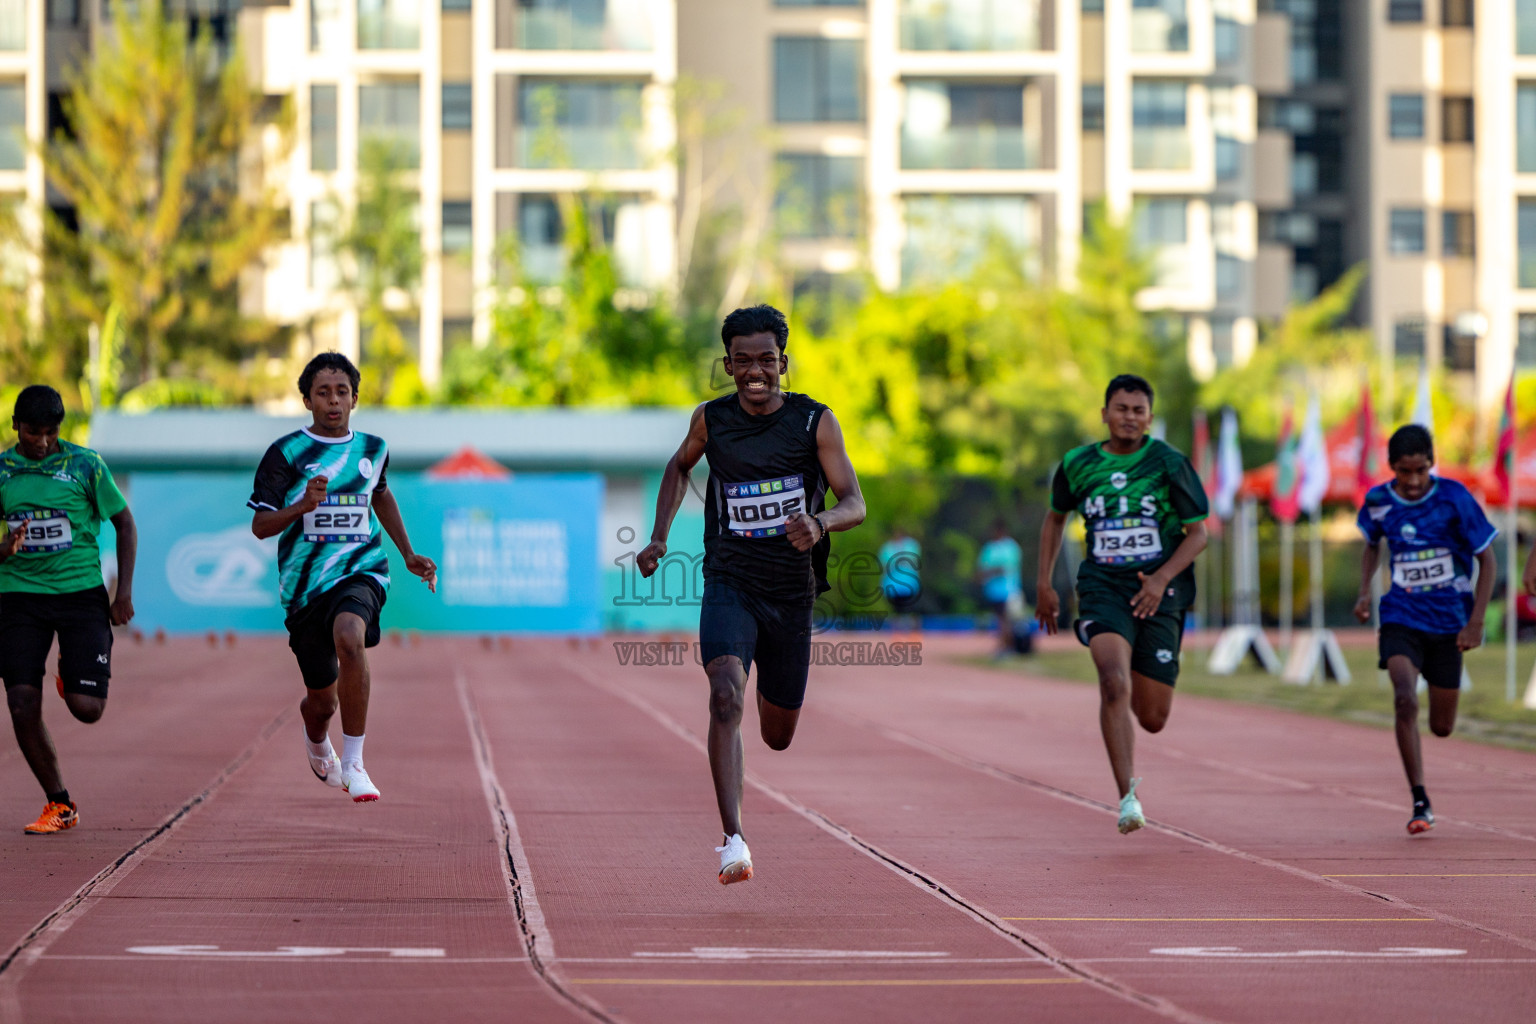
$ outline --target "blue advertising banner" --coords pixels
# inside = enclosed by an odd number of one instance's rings
[[[437,595],[405,570],[391,542],[385,541],[393,579],[383,617],[384,628],[429,631],[551,633],[594,632],[599,628],[600,574],[597,559],[603,481],[597,474],[530,474],[499,481],[435,481],[404,473],[389,478],[415,549],[438,562],[440,577]],[[260,542],[250,533],[250,475],[242,473],[142,473],[131,476],[129,496],[141,534],[134,600],[140,629],[281,631],[284,614],[277,601],[276,538]]]

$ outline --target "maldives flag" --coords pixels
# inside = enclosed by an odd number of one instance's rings
[[[1299,477],[1298,454],[1299,440],[1294,431],[1292,410],[1288,405],[1278,443],[1274,489],[1271,501],[1271,512],[1278,519],[1285,522],[1295,522],[1299,513]]]
[[[1514,381],[1512,374],[1506,393],[1498,438],[1494,469],[1495,475],[1512,505],[1514,496],[1511,486],[1516,438],[1515,432]]]
[[[1366,383],[1362,387],[1362,395],[1358,415],[1358,427],[1361,446],[1355,481],[1354,501],[1357,506],[1363,505],[1367,493],[1376,481],[1378,469],[1376,464],[1378,440],[1376,434],[1374,415],[1371,403],[1370,385]]]

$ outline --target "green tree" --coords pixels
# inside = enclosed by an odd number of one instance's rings
[[[60,131],[40,149],[49,183],[76,213],[78,232],[50,210],[44,214],[44,257],[49,341],[64,348],[71,370],[83,363],[87,325],[101,323],[109,306],[120,309],[125,336],[123,367],[125,390],[160,377],[184,377],[219,386],[232,397],[248,396],[254,378],[237,364],[277,335],[272,324],[242,315],[238,300],[238,281],[286,231],[286,216],[262,170],[266,160],[281,162],[291,141],[291,116],[286,108],[275,119],[265,116],[239,49],[220,64],[208,33],[190,40],[185,21],[166,16],[161,4],[112,2],[113,31],[100,36],[92,58],[68,72],[64,109],[73,131]]]

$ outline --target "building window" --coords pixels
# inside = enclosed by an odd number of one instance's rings
[[[0,51],[21,52],[27,50],[27,13],[29,5],[26,0],[0,0]]]
[[[338,87],[333,84],[312,84],[310,88],[310,135],[311,169],[315,171],[333,171],[337,169]]]
[[[1516,116],[1517,171],[1521,173],[1536,173],[1536,82],[1522,82],[1517,87]]]
[[[1300,152],[1293,154],[1291,166],[1291,181],[1293,196],[1312,196],[1318,192],[1319,180],[1319,162],[1315,154]]]
[[[1236,180],[1241,174],[1241,143],[1235,138],[1218,135],[1215,139],[1215,171],[1217,180],[1225,182]]]
[[[645,0],[516,0],[515,23],[517,48],[535,50],[596,50],[643,51],[652,49],[650,6]]]
[[[775,83],[774,88],[775,119],[782,123],[821,122],[855,122],[863,119],[863,41],[817,38],[781,37],[774,40]]]
[[[1390,94],[1389,99],[1389,136],[1394,139],[1422,139],[1424,135],[1424,97],[1420,94]]]
[[[1389,22],[1398,23],[1420,23],[1424,21],[1423,0],[1389,0],[1388,5],[1387,18]]]
[[[79,24],[81,11],[80,0],[48,0],[47,7],[47,24],[51,26],[74,26]]]
[[[1038,87],[1026,82],[1000,84],[930,81],[908,81],[904,91],[901,166],[908,169],[1031,169],[1039,166],[1038,126],[1024,125],[1025,94]]]
[[[1132,168],[1154,170],[1185,169],[1191,166],[1192,155],[1187,123],[1187,87],[1182,81],[1135,81],[1132,88],[1133,123]]]
[[[1519,288],[1536,288],[1536,198],[1522,198],[1518,201],[1517,216],[1517,283]]]
[[[633,169],[641,165],[639,133],[642,122],[641,84],[621,82],[587,82],[523,77],[518,83],[517,166],[526,168]]]
[[[1105,125],[1105,91],[1102,82],[1082,85],[1081,107],[1082,111],[1082,132],[1103,132]]]
[[[1189,20],[1185,0],[1132,0],[1131,23],[1131,48],[1133,52],[1154,53],[1187,52],[1189,48]]]
[[[1520,313],[1517,319],[1517,340],[1515,356],[1516,367],[1527,369],[1536,368],[1536,313]]]
[[[1257,120],[1259,129],[1278,129],[1294,134],[1308,135],[1316,130],[1316,114],[1313,105],[1304,101],[1282,97],[1260,96],[1258,102]]]
[[[1104,11],[1104,0],[1081,0],[1081,12],[1087,14],[1102,14]]]
[[[1395,255],[1423,254],[1425,250],[1425,211],[1421,208],[1392,208],[1389,214],[1389,252]]]
[[[856,238],[861,228],[863,162],[861,158],[830,156],[822,154],[780,154],[777,160],[775,214],[779,232],[787,238]]]
[[[467,201],[445,201],[442,205],[442,251],[444,255],[454,255],[470,251],[472,244],[472,204]]]
[[[310,39],[309,46],[310,52],[326,52],[333,53],[341,49],[344,41],[341,35],[340,4],[342,0],[310,0],[309,5]]]
[[[472,11],[472,0],[441,0],[441,10],[446,13],[451,12],[468,12]]]
[[[1425,353],[1425,346],[1427,331],[1427,325],[1422,317],[1410,317],[1395,322],[1393,336],[1395,357],[1399,359],[1422,359]]]
[[[445,82],[442,87],[442,129],[446,131],[467,131],[472,129],[472,83]]]
[[[418,83],[414,80],[363,85],[358,89],[360,143],[382,142],[398,149],[407,167],[418,167],[420,158],[420,91]]]
[[[357,0],[357,49],[362,50],[414,50],[420,48],[420,0]]]
[[[1260,242],[1297,246],[1310,246],[1316,243],[1318,238],[1318,226],[1315,216],[1301,211],[1260,211],[1258,219],[1258,234]]]
[[[1470,28],[1474,26],[1474,12],[1475,0],[1441,0],[1441,6],[1442,26],[1447,27],[1461,27]]]
[[[1471,257],[1475,255],[1474,216],[1473,212],[1448,210],[1442,212],[1442,254],[1448,257]]]
[[[1443,97],[1441,104],[1441,117],[1442,141],[1446,143],[1470,143],[1474,141],[1474,114],[1473,99],[1469,97]]]
[[[11,170],[24,170],[26,159],[25,112],[25,86],[19,82],[0,84],[0,169]]]
[[[1536,55],[1536,0],[1516,0],[1516,53],[1522,55]]]
[[[647,260],[656,239],[651,236],[643,200],[633,195],[580,196],[543,194],[523,194],[515,197],[515,224],[511,225],[518,244],[521,268],[525,278],[538,283],[558,282],[565,272],[568,255],[564,210],[572,209],[574,204],[583,204],[591,237],[601,240],[612,255],[619,280],[627,286],[651,286],[656,283],[649,279],[654,269]],[[501,205],[498,201],[498,219],[501,215]]]
[[[1040,0],[902,0],[900,7],[900,46],[903,51],[999,52],[1035,51],[1040,47]]]
[[[1452,323],[1444,324],[1442,339],[1442,359],[1446,369],[1455,372],[1476,372],[1477,336],[1460,333]]]
[[[1040,226],[1039,202],[1032,197],[1013,195],[948,195],[940,196],[909,196],[904,202],[906,241],[902,261],[904,282],[938,279],[947,280],[969,274],[986,254],[1002,249],[1019,257],[1026,273],[1035,270]]]
[[[774,6],[781,7],[860,7],[864,6],[864,0],[773,0]]]
[[[1238,63],[1242,57],[1242,25],[1239,20],[1240,6],[1237,0],[1211,0],[1214,19],[1213,44],[1215,61],[1221,65],[1230,65]]]
[[[1157,197],[1143,200],[1137,205],[1133,220],[1134,234],[1137,244],[1146,249],[1151,249],[1184,244],[1187,240],[1187,200],[1180,198]]]

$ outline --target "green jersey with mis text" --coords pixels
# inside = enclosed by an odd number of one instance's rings
[[[90,590],[103,584],[98,539],[101,523],[128,507],[103,459],[94,451],[60,439],[58,451],[39,461],[28,459],[14,447],[0,454],[0,513],[9,531],[27,530],[19,552],[0,563],[0,592],[64,594]]]
[[[1102,441],[1070,450],[1053,478],[1051,505],[1057,513],[1079,512],[1087,527],[1087,555],[1079,569],[1079,588],[1099,583],[1123,589],[1137,583],[1137,573],[1151,574],[1166,562],[1184,539],[1186,525],[1206,519],[1209,513],[1208,500],[1200,480],[1186,456],[1164,442],[1150,437],[1135,452],[1121,455],[1105,451]],[[1193,572],[1190,566],[1174,581],[1186,601],[1193,596]]]
[[[347,577],[362,574],[370,575],[387,590],[389,583],[388,561],[383,548],[381,527],[371,508],[374,494],[386,491],[387,446],[382,438],[354,431],[341,438],[323,437],[306,428],[285,436],[270,446],[257,469],[252,496],[247,504],[254,509],[280,510],[298,503],[311,479],[322,475],[328,479],[326,497],[318,507],[286,527],[279,536],[278,555],[281,603],[291,614]]]

